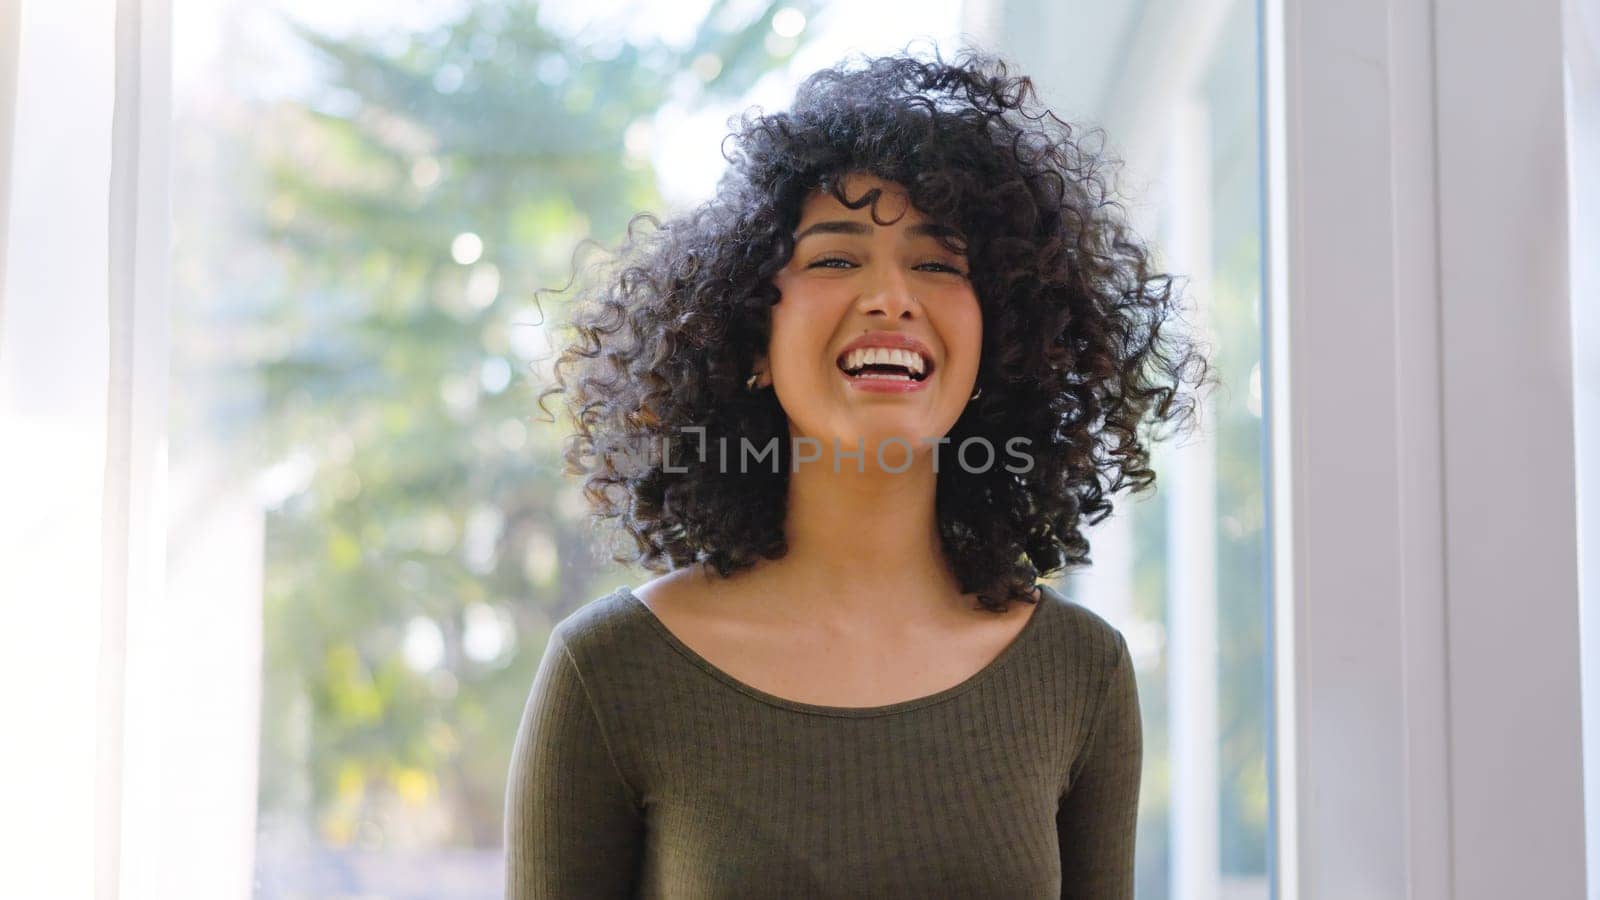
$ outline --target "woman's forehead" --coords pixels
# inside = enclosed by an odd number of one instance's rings
[[[910,225],[925,221],[927,216],[911,204],[909,194],[902,185],[874,176],[864,175],[848,175],[829,187],[819,188],[808,197],[801,209],[801,226],[819,218],[840,219],[857,219],[879,225],[892,224]],[[841,201],[839,195],[847,199],[851,205]]]

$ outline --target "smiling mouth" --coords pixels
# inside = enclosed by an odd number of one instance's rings
[[[840,365],[839,369],[851,378],[908,382],[920,382],[925,380],[931,372],[914,373],[903,365],[875,363],[859,366],[853,369]]]
[[[865,347],[842,353],[835,361],[837,368],[853,381],[880,381],[913,384],[926,381],[936,368],[931,355],[916,349],[893,347]]]

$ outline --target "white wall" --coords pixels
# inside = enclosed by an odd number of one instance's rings
[[[1281,753],[1286,766],[1283,897],[1581,897],[1585,886],[1566,172],[1559,0],[1481,0],[1469,5],[1406,0],[1282,0],[1267,6],[1275,77],[1270,80],[1274,255],[1273,362],[1280,640]]]

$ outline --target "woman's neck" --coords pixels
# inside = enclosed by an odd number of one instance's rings
[[[782,584],[784,593],[807,606],[807,615],[815,621],[864,624],[899,622],[953,611],[960,589],[943,552],[936,520],[937,475],[927,454],[903,472],[874,471],[869,457],[865,472],[857,472],[854,460],[843,460],[835,472],[830,460],[799,464],[790,476],[785,524],[788,552],[782,559],[763,563],[763,577]]]

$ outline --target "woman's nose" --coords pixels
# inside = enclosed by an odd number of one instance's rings
[[[877,283],[864,292],[859,304],[860,311],[868,314],[881,313],[891,318],[900,318],[910,314],[915,314],[919,307],[919,301],[911,294],[909,282],[897,273],[892,273],[878,280]]]

